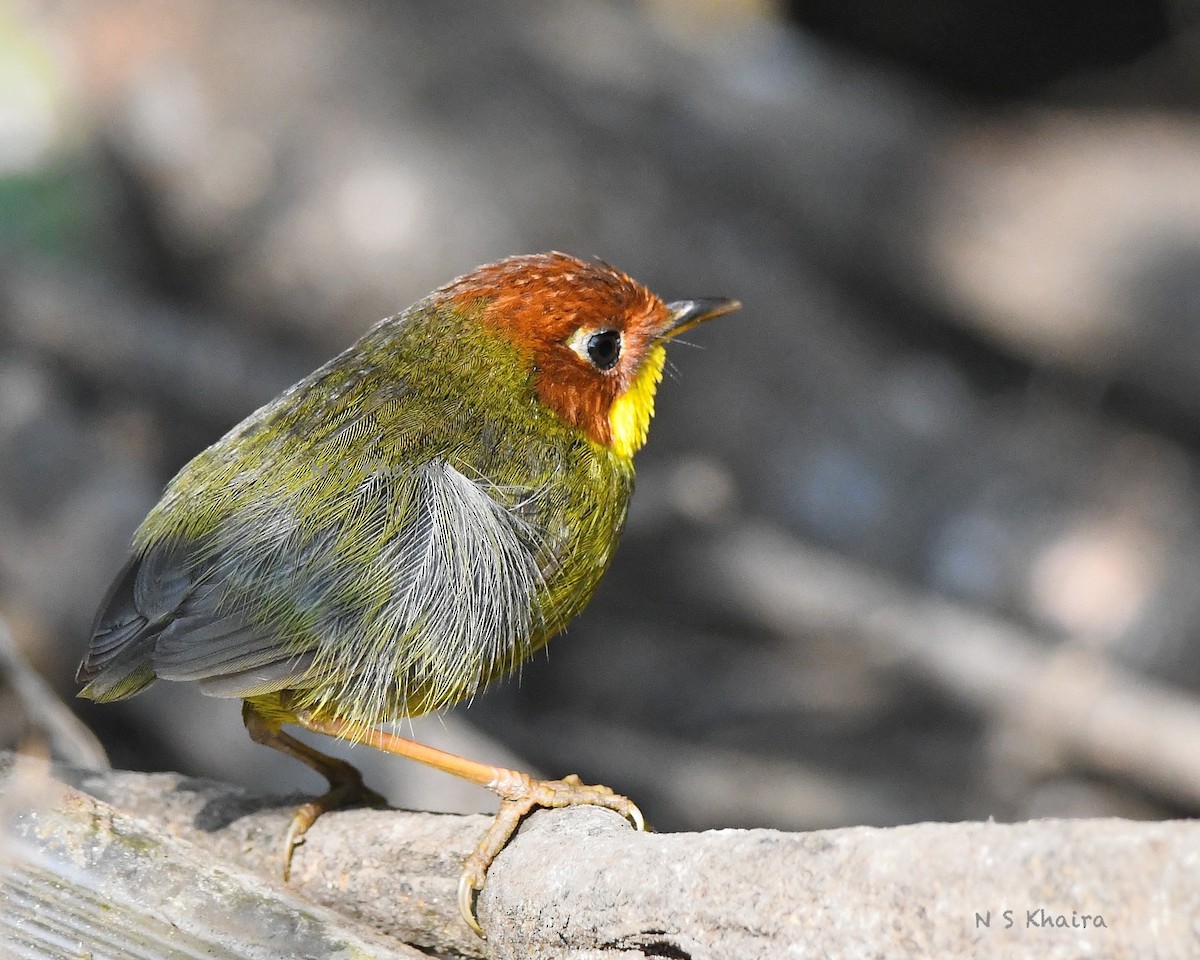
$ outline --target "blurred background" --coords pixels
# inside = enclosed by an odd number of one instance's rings
[[[92,730],[115,766],[217,777],[267,791],[316,791],[319,779],[244,736],[238,704],[162,683],[134,700],[102,707],[74,699],[73,675],[94,614],[137,526],[170,475],[211,440],[385,316],[474,265],[516,253],[558,249],[611,261],[666,297],[737,295],[746,308],[674,347],[626,536],[612,570],[587,613],[515,677],[450,715],[413,722],[417,736],[469,755],[607,783],[635,798],[661,830],[760,825],[784,829],[1040,815],[1163,817],[1200,812],[1200,10],[1192,0],[838,0],[545,0],[508,4],[291,0],[0,0],[0,618],[0,744],[99,764]],[[490,794],[358,747],[350,755],[397,804],[433,809],[489,809]]]

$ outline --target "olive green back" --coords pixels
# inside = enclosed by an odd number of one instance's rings
[[[296,706],[369,724],[454,704],[522,661],[584,608],[610,560],[625,519],[633,468],[561,421],[537,397],[530,360],[467,312],[451,311],[426,301],[375,326],[357,343],[241,423],[182,469],[135,535],[134,557],[102,612],[80,675],[89,682],[84,694],[103,700],[128,696],[156,677],[200,681],[207,693],[255,698],[288,689]]]

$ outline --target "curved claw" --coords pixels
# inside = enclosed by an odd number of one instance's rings
[[[462,916],[470,928],[482,939],[487,938],[475,914],[475,900],[480,888],[476,884],[468,872],[464,871],[459,880],[457,894],[458,905]]]
[[[315,802],[308,802],[297,808],[290,822],[284,838],[282,878],[285,883],[289,881],[292,861],[295,848],[304,842],[304,835],[307,831],[323,812]]]

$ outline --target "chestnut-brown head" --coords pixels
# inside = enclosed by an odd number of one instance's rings
[[[738,309],[740,303],[722,297],[666,303],[630,277],[603,262],[585,261],[560,252],[514,257],[479,268],[440,289],[439,296],[466,310],[482,303],[482,321],[506,337],[531,361],[540,399],[562,419],[625,460],[631,458],[645,441],[665,358],[664,342],[701,322]]]

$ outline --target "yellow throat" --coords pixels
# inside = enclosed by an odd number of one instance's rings
[[[665,359],[665,348],[660,344],[653,344],[646,353],[636,377],[627,389],[613,401],[609,413],[611,436],[610,450],[620,459],[630,461],[647,439],[650,422],[653,416],[656,388],[661,381]]]

